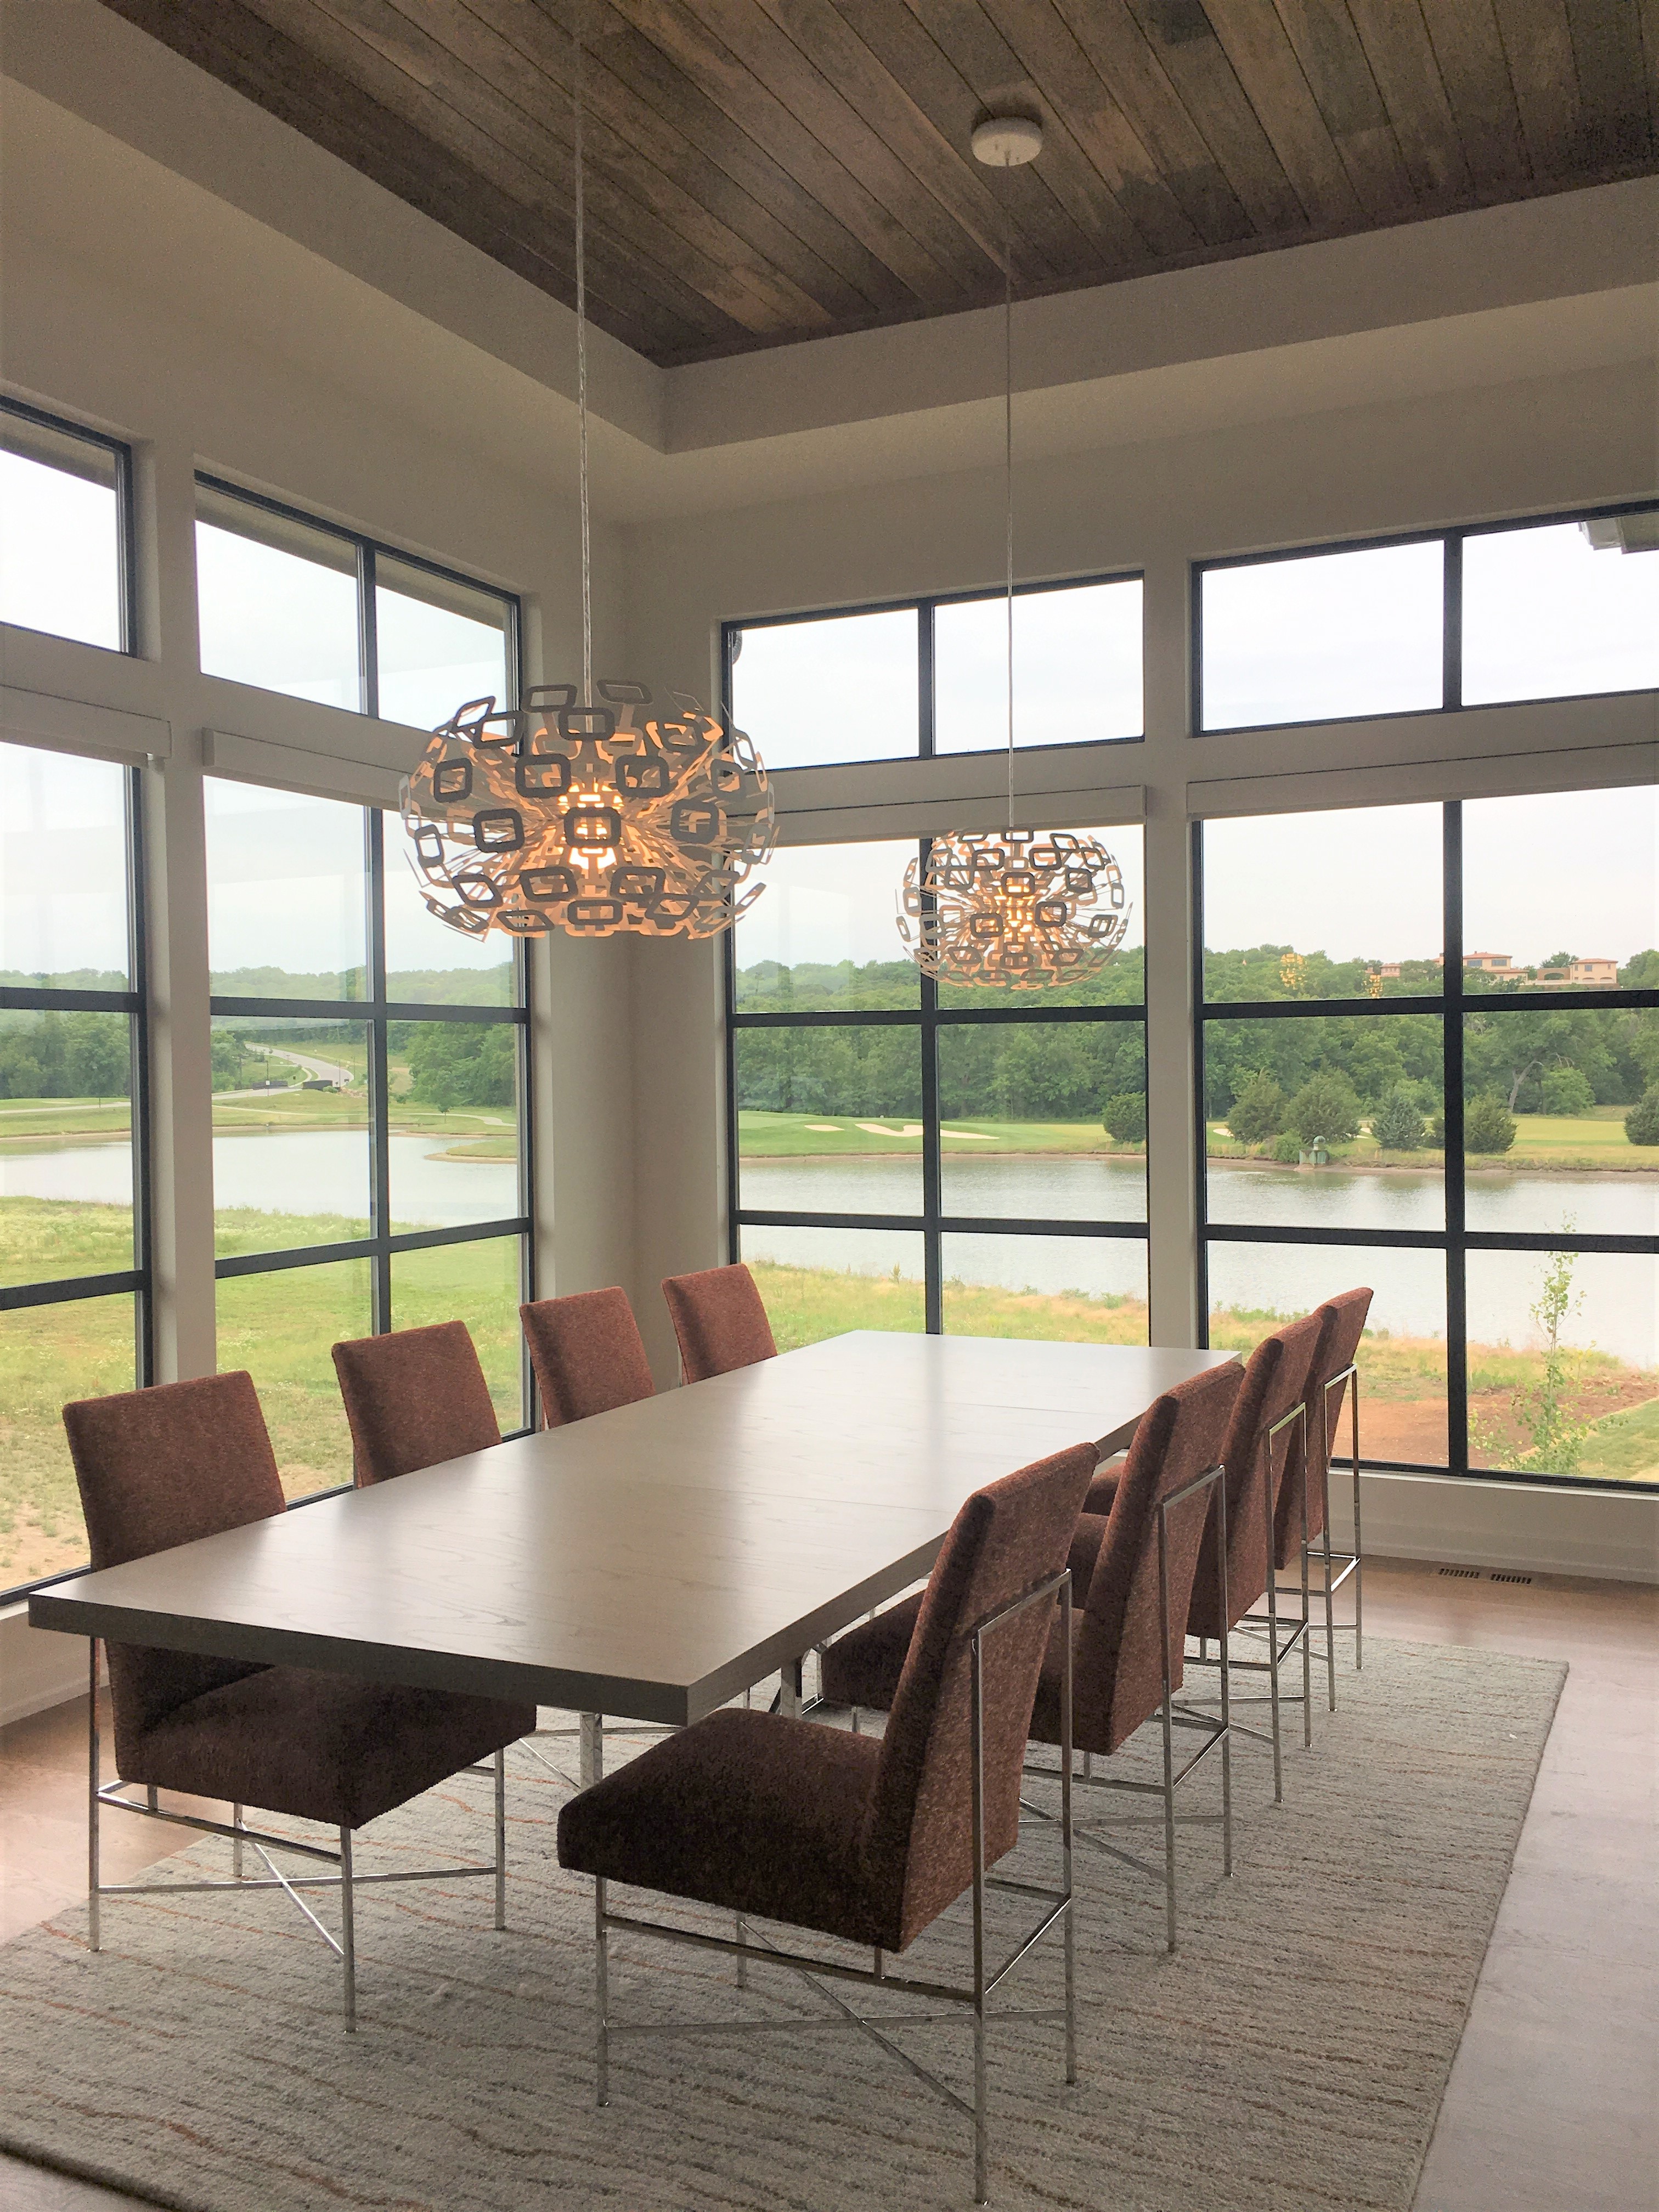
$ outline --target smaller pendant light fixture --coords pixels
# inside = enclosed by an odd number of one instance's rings
[[[1007,750],[1007,830],[986,834],[951,833],[932,842],[927,860],[909,862],[899,896],[898,932],[915,964],[940,982],[1018,988],[1054,987],[1085,981],[1106,965],[1127,933],[1131,911],[1119,862],[1099,842],[1072,832],[1021,830],[1014,826],[1014,708],[1013,670],[1014,546],[1012,416],[1012,219],[1004,235],[1005,441]],[[1042,125],[1029,117],[1007,116],[982,120],[972,135],[973,155],[987,166],[1010,169],[1032,161],[1042,149]]]
[[[745,880],[771,856],[775,801],[749,738],[707,714],[693,695],[629,681],[593,681],[587,410],[581,5],[575,0],[574,124],[582,645],[582,682],[533,686],[517,712],[497,712],[494,696],[464,702],[436,732],[401,792],[411,864],[428,911],[463,933],[536,937],[557,929],[590,939],[623,933],[704,939],[730,927],[764,887]]]

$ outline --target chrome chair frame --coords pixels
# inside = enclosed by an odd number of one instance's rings
[[[1085,1751],[1082,1772],[1073,1776],[1073,1785],[1163,1796],[1167,1952],[1177,1950],[1175,1791],[1218,1744],[1222,1755],[1222,1815],[1224,1874],[1232,1875],[1231,1741],[1231,1668],[1224,1644],[1220,1659],[1220,1720],[1175,1701],[1170,1670],[1169,1513],[1200,1491],[1217,1486],[1218,1541],[1223,1618],[1226,1608],[1226,1504],[1224,1466],[1218,1462],[1170,1493],[1158,1504],[1159,1615],[1163,1674],[1162,1723],[1164,1777],[1159,1784],[1094,1773],[1092,1755]],[[1136,1855],[1119,1849],[1080,1824],[1075,1830],[1076,1838],[1149,1875],[1157,1871]],[[1205,1731],[1205,1741],[1177,1771],[1174,1761],[1174,1729],[1177,1725]],[[1054,1780],[1057,1770],[1030,1763],[1024,1771],[1030,1777]],[[1022,1800],[1038,1817],[1051,1818],[1042,1808]],[[1186,1816],[1207,1820],[1214,1816]]]
[[[1328,1710],[1336,1711],[1335,1623],[1334,1604],[1334,1593],[1352,1577],[1354,1589],[1354,1617],[1352,1624],[1356,1672],[1363,1670],[1363,1549],[1360,1482],[1359,1404],[1360,1379],[1357,1361],[1327,1380],[1322,1388],[1321,1408],[1323,1450],[1322,1482],[1323,1586],[1328,1675]],[[1329,1394],[1346,1383],[1351,1384],[1351,1437],[1353,1532],[1352,1552],[1333,1551],[1330,1533],[1330,1474],[1333,1444],[1329,1417]],[[1341,1570],[1333,1577],[1333,1565],[1339,1559]],[[1304,1534],[1304,1583],[1306,1578],[1306,1541]]]
[[[88,1886],[89,1949],[96,1954],[101,1948],[101,1899],[118,1895],[154,1896],[226,1890],[282,1889],[342,1962],[345,2033],[356,2033],[354,1892],[363,1885],[494,1876],[495,1931],[506,1929],[504,1751],[497,1750],[491,1765],[461,1771],[494,1776],[495,1856],[492,1863],[366,1875],[354,1871],[351,1828],[342,1825],[336,1850],[246,1825],[241,1802],[233,1802],[230,1825],[167,1810],[159,1805],[157,1786],[148,1785],[143,1803],[126,1797],[123,1783],[102,1784],[99,1714],[100,1638],[90,1638],[88,1724]],[[233,1844],[233,1878],[191,1881],[106,1883],[100,1878],[100,1814],[105,1808],[125,1811],[199,1832],[224,1837]],[[337,1939],[298,1893],[319,1887],[340,1891],[342,1933]],[[284,1875],[270,1855],[274,1849],[336,1867],[337,1873]],[[268,1876],[244,1877],[244,1847],[251,1844],[269,1870]]]
[[[596,2102],[609,2104],[610,2043],[617,2037],[701,2033],[811,2032],[823,2027],[859,2028],[974,2124],[975,2203],[988,2203],[989,2154],[985,2038],[987,2020],[1054,2021],[1056,2008],[988,2010],[988,2000],[1055,1923],[1061,1925],[1064,1965],[1063,2023],[1066,2081],[1076,2083],[1074,1929],[1073,1917],[1072,1714],[1072,1578],[1066,1567],[986,1617],[964,1633],[971,1646],[970,1709],[973,1863],[972,1894],[972,1987],[891,1973],[879,1948],[868,1968],[787,1950],[762,1939],[750,1941],[741,1920],[732,1938],[610,1911],[607,1877],[595,1877]],[[985,1865],[983,1652],[986,1637],[1030,1607],[1059,1596],[1062,1631],[1060,1887],[1056,1889],[990,1875]],[[619,2025],[611,2020],[608,1983],[609,1941],[612,1930],[656,1937],[737,1959],[739,1986],[745,1986],[750,1964],[780,1965],[797,1975],[835,2007],[837,2015],[797,2022],[721,2021]],[[975,2029],[973,2099],[966,2100],[895,2044],[883,2030],[949,2020],[953,2014],[933,2011],[868,2018],[820,1984],[823,1979],[861,1984],[927,2001],[972,2006]],[[990,1890],[1037,1899],[1048,1908],[999,1966],[988,1966],[984,1904]]]
[[[1272,1743],[1275,1803],[1283,1802],[1279,1667],[1300,1643],[1304,1665],[1304,1748],[1311,1748],[1311,1667],[1310,1650],[1310,1605],[1305,1480],[1302,1496],[1302,1611],[1299,1618],[1291,1617],[1291,1632],[1281,1644],[1276,1569],[1276,1501],[1272,1477],[1273,1439],[1293,1424],[1298,1424],[1306,1468],[1306,1405],[1300,1401],[1261,1435],[1256,1449],[1267,1455],[1267,1480],[1263,1482],[1267,1571],[1267,1615],[1244,1614],[1237,1626],[1267,1631],[1268,1656],[1263,1660],[1231,1659],[1231,1668],[1268,1674],[1271,1729],[1268,1735],[1235,1719],[1232,1728],[1255,1741]],[[1207,1656],[1206,1639],[1199,1638],[1200,1650],[1194,1664],[1228,1668],[1229,1640],[1225,1634],[1218,1641],[1220,1658],[1213,1661]],[[1261,1702],[1258,1697],[1245,1696],[1242,1702]]]

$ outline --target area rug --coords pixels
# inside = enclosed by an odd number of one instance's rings
[[[362,1892],[358,1912],[360,2034],[342,2034],[336,1962],[280,1893],[110,1900],[102,1954],[88,1952],[84,1909],[66,1911],[0,1951],[0,2144],[17,2154],[185,2212],[497,2212],[610,2206],[620,2212],[827,2212],[967,2204],[972,2199],[969,2129],[960,2117],[854,2029],[627,2039],[614,2047],[610,2106],[595,2108],[592,2051],[590,1886],[556,1867],[553,1824],[567,1786],[518,1748],[511,1756],[509,1932],[491,1931],[488,1881]],[[1313,1752],[1288,1714],[1285,1803],[1274,1808],[1266,1751],[1242,1743],[1235,1753],[1236,1875],[1224,1881],[1213,1824],[1183,1825],[1182,1948],[1163,1950],[1161,1883],[1096,1849],[1078,1853],[1079,2084],[1066,2088],[1056,2029],[1011,2022],[989,2036],[994,2202],[1001,2206],[1182,2212],[1407,2212],[1504,1886],[1565,1668],[1483,1651],[1370,1641],[1362,1674],[1342,1667],[1336,1717],[1317,1698]],[[729,1961],[625,1936],[613,1940],[612,2010],[617,2020],[830,2021],[834,2008],[788,1972],[760,1968],[739,1993]],[[366,1832],[360,1869],[489,1856],[489,1779],[462,1777]],[[896,2039],[966,2092],[971,2037],[957,2026],[902,2030]],[[912,1947],[909,1967],[959,1973],[967,1936],[960,1911]],[[1059,1998],[1058,1948],[1022,1967],[1006,2001],[1042,2007]],[[1053,1863],[1053,1830],[1030,1821],[1017,1870],[1038,1881]],[[1183,1794],[1188,1812],[1214,1812],[1219,1791],[1209,1761]],[[1155,1772],[1156,1732],[1142,1731],[1120,1771]],[[188,1857],[228,1872],[228,1846],[207,1841]],[[1111,1832],[1156,1856],[1158,1830]]]

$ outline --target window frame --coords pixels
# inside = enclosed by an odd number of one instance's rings
[[[1583,1491],[1611,1486],[1598,1478],[1469,1466],[1467,1261],[1472,1252],[1659,1256],[1659,1236],[1577,1232],[1470,1231],[1467,1225],[1468,1157],[1463,1148],[1465,1014],[1485,1005],[1520,1005],[1535,1012],[1659,1009],[1659,988],[1529,988],[1523,998],[1465,991],[1462,799],[1442,804],[1443,966],[1441,991],[1380,998],[1209,1001],[1205,990],[1203,820],[1191,823],[1192,854],[1196,1293],[1200,1346],[1209,1344],[1209,1250],[1213,1243],[1372,1249],[1439,1250],[1445,1255],[1448,1437],[1445,1465],[1364,1457],[1367,1469]],[[1444,1224],[1442,1230],[1352,1230],[1283,1224],[1213,1223],[1209,1219],[1206,1039],[1208,1024],[1222,1020],[1263,1021],[1358,1016],[1389,1018],[1431,1014],[1441,1019],[1444,1111]],[[1619,1493],[1659,1494],[1657,1480],[1618,1482]]]
[[[362,1023],[368,1047],[370,1228],[368,1236],[314,1245],[214,1257],[216,1282],[357,1259],[370,1262],[370,1334],[386,1334],[396,1327],[392,1282],[392,1259],[403,1253],[514,1237],[519,1240],[520,1301],[535,1298],[535,1122],[532,1109],[532,1060],[527,946],[510,939],[514,997],[505,1006],[391,1000],[386,994],[385,906],[385,811],[365,804],[363,814],[368,994],[362,999],[311,1000],[212,994],[210,1017]],[[517,1030],[518,1212],[499,1219],[392,1233],[390,1224],[388,1025],[411,1021],[446,1021],[514,1026]],[[518,1437],[533,1431],[538,1416],[532,1370],[521,1333],[520,1348],[521,1424],[503,1437]],[[289,1501],[295,1507],[351,1487],[341,1483]]]
[[[137,568],[137,535],[131,446],[121,440],[0,392],[0,416],[9,416],[108,453],[113,460],[117,529],[117,568],[118,645],[113,649],[128,657],[138,657]],[[64,638],[60,632],[35,629],[25,624],[6,624],[35,635]],[[62,639],[65,642],[96,651],[111,650],[79,639]]]
[[[924,1333],[944,1334],[942,1242],[949,1235],[1042,1236],[1137,1240],[1149,1251],[1151,1222],[1006,1216],[977,1217],[949,1214],[943,1205],[938,1041],[941,1030],[959,1027],[1133,1022],[1146,1026],[1146,1002],[1097,1006],[990,1006],[940,1007],[935,979],[919,972],[920,996],[916,1008],[763,1012],[739,1011],[736,1002],[737,974],[735,932],[726,932],[724,948],[726,1139],[728,1170],[727,1255],[733,1263],[741,1259],[741,1231],[744,1226],[896,1231],[922,1234],[924,1258]],[[738,1036],[745,1030],[894,1026],[917,1030],[921,1054],[922,1209],[918,1215],[753,1208],[742,1204],[737,1067]],[[925,867],[933,840],[881,840],[918,849]]]
[[[319,517],[281,500],[251,489],[200,469],[195,474],[196,488],[265,512],[336,539],[355,550],[359,671],[359,714],[379,720],[380,681],[376,598],[376,565],[379,556],[499,600],[504,611],[503,654],[509,696],[495,702],[504,712],[517,708],[522,692],[522,607],[520,595],[336,522]],[[245,678],[218,677],[215,680],[245,684]],[[249,684],[249,689],[265,690],[269,687]]]
[[[732,717],[733,639],[744,631],[799,626],[872,615],[914,611],[917,617],[918,740],[915,752],[875,755],[858,761],[799,763],[769,773],[783,774],[854,769],[918,759],[974,761],[996,757],[1004,749],[994,746],[939,753],[935,750],[936,709],[934,613],[939,607],[1005,599],[1006,587],[990,586],[812,609],[805,611],[725,619],[720,623],[719,665],[722,709],[729,724]],[[1015,599],[1132,581],[1141,585],[1142,708],[1140,729],[1129,736],[1112,738],[1078,738],[1015,748],[1021,757],[1073,752],[1084,746],[1116,747],[1146,743],[1146,570],[1139,566],[1015,584]]]
[[[1469,538],[1659,511],[1659,501],[1650,497],[1446,527],[1334,540],[1193,561],[1189,565],[1188,599],[1190,718],[1188,735],[1195,738],[1229,738],[1261,732],[1389,722],[1425,715],[1471,712],[1537,703],[1567,703],[1571,700],[1643,696],[1652,687],[1532,696],[1464,706],[1463,693],[1462,548]],[[1288,720],[1209,726],[1204,721],[1203,578],[1209,574],[1244,568],[1261,568],[1312,558],[1437,543],[1444,548],[1442,613],[1442,697],[1438,705],[1346,715],[1332,714]]]
[[[127,884],[128,988],[123,992],[0,985],[0,1010],[118,1012],[128,1018],[131,1060],[131,1144],[132,1154],[133,1267],[97,1275],[59,1278],[0,1288],[0,1314],[127,1293],[134,1298],[134,1388],[147,1388],[155,1381],[151,1178],[150,1066],[145,880],[141,772],[135,765],[122,764]],[[0,1590],[0,1607],[14,1603],[34,1589],[46,1588],[86,1572],[84,1563]]]

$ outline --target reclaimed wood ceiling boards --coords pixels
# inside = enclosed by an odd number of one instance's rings
[[[1076,289],[1653,171],[1659,142],[1659,0],[580,0],[586,41],[589,308],[597,324],[663,366],[980,306],[999,299],[1006,193],[1020,295]],[[573,301],[570,0],[105,0],[118,13],[556,297]],[[1009,106],[1042,116],[1046,143],[1030,167],[993,177],[968,152],[974,122]]]

